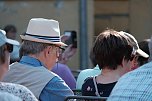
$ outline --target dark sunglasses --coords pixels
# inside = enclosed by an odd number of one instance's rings
[[[65,48],[60,46],[54,45],[57,47],[59,47],[59,49],[64,50],[65,50]]]
[[[6,48],[8,49],[6,49],[10,54],[13,50],[13,45],[6,43]]]
[[[57,47],[62,50],[64,51],[65,49],[65,47],[60,46],[53,44],[50,45]]]

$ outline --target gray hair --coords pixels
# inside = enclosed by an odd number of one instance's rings
[[[29,54],[37,55],[41,52],[48,46],[51,44],[48,44],[36,42],[25,40],[24,40],[21,46],[19,53],[20,58],[25,55],[31,55]]]
[[[149,50],[150,54],[149,61],[152,61],[152,36],[149,43]]]

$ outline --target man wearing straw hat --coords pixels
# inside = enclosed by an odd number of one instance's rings
[[[31,90],[37,98],[41,101],[62,101],[64,100],[66,96],[70,96],[74,94],[71,90],[60,77],[50,71],[54,65],[57,61],[59,54],[59,50],[61,46],[66,46],[66,44],[62,43],[60,37],[60,33],[59,24],[57,21],[53,20],[46,19],[40,18],[34,18],[32,19],[31,19],[28,25],[27,30],[25,35],[21,35],[22,40],[23,40],[20,51],[23,55],[20,61],[15,63],[11,65],[10,69],[6,76],[5,75],[4,81],[20,84],[25,86]]]

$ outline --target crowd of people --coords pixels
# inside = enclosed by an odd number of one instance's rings
[[[151,94],[152,72],[151,68],[152,66],[151,59],[152,61],[152,39],[146,39],[138,43],[134,36],[126,32],[122,31],[117,31],[113,29],[107,29],[99,34],[96,39],[90,53],[90,58],[94,68],[90,69],[82,70],[78,76],[77,80],[76,80],[66,62],[75,54],[77,49],[71,46],[72,44],[68,46],[64,43],[65,41],[65,37],[60,35],[60,30],[58,21],[50,19],[38,18],[32,18],[29,22],[26,32],[20,36],[22,40],[21,44],[15,40],[17,34],[17,30],[15,26],[11,25],[5,26],[5,28],[0,30],[0,93],[0,99],[3,99],[3,101],[8,101],[10,100],[15,101],[64,101],[65,98],[69,96],[74,96],[74,90],[80,90],[82,96],[89,96],[106,97],[108,101],[126,101],[130,100],[135,101],[151,100],[152,96]]]

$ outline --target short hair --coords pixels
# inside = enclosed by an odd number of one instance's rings
[[[142,50],[149,55],[150,55],[149,50],[148,43],[149,45],[150,39],[146,39],[138,43],[139,46],[141,50]],[[137,61],[138,61],[139,66],[140,66],[148,62],[148,58],[145,58],[141,56],[139,56]]]
[[[97,64],[98,64],[100,69],[105,69],[103,68],[108,67],[108,69],[112,69],[113,70],[117,69],[117,66],[121,64],[123,59],[123,58],[128,61],[131,59],[131,55],[133,50],[133,47],[130,45],[128,37],[127,37],[112,29],[107,29],[109,30],[106,30],[98,35],[95,41],[93,48],[93,50]]]
[[[12,39],[14,39],[14,37],[12,37],[12,34],[16,35],[17,31],[16,27],[13,25],[8,25],[4,27],[5,33],[6,31],[6,37]],[[9,33],[10,31],[11,35]]]
[[[150,54],[149,61],[152,61],[152,36],[150,40],[148,47],[149,45],[149,50]]]
[[[5,44],[1,46],[0,47],[0,64],[1,64],[5,63],[5,57],[6,59],[5,52],[5,46],[7,44]]]
[[[37,55],[41,52],[48,46],[50,46],[50,44],[43,43],[37,42],[32,41],[24,40],[21,45],[21,47],[19,51],[19,55],[21,59],[22,56],[31,55],[29,54]]]
[[[4,28],[5,32],[7,33],[11,31],[11,32],[15,32],[16,34],[17,30],[16,27],[13,25],[6,25]]]

